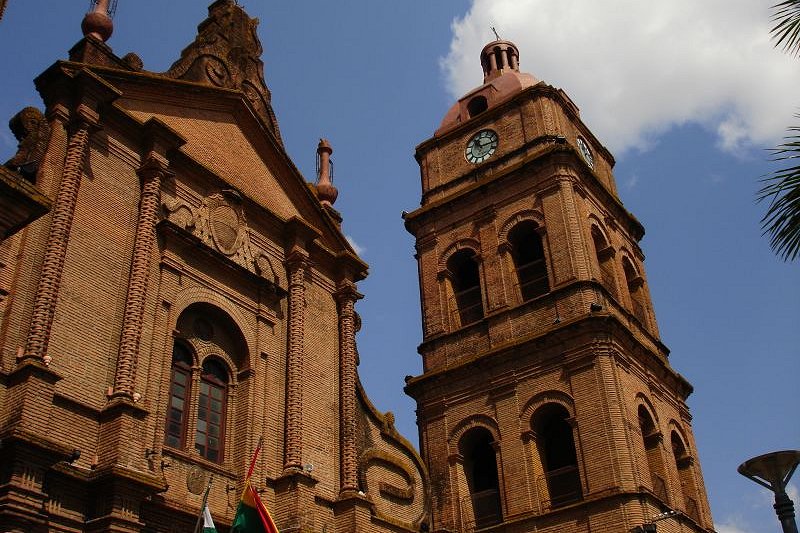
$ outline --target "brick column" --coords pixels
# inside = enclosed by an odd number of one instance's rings
[[[125,301],[125,307],[116,373],[114,377],[114,389],[112,397],[121,396],[132,397],[136,371],[136,365],[142,331],[142,320],[147,289],[147,281],[150,274],[150,259],[155,241],[155,227],[158,210],[158,201],[161,196],[161,181],[167,171],[167,162],[152,155],[139,169],[139,175],[142,179],[142,196],[139,205],[139,219],[136,225],[136,235],[133,246],[133,259],[130,276],[128,280],[128,292]]]
[[[166,175],[168,163],[165,159],[151,153],[138,171],[142,181],[142,191],[126,300],[120,344],[115,375],[112,397],[132,397],[140,342],[152,250],[155,242],[155,230],[162,178]]]
[[[43,359],[46,355],[57,299],[62,277],[65,257],[82,175],[84,162],[88,152],[89,138],[91,131],[97,127],[99,118],[96,112],[82,104],[77,107],[68,142],[63,172],[53,211],[40,277],[34,300],[34,306],[23,358]]]
[[[304,343],[305,285],[305,277],[308,264],[308,253],[296,248],[287,257],[286,264],[288,275],[289,290],[288,311],[289,316],[286,394],[286,421],[284,470],[297,469],[302,468],[302,435],[303,423],[302,419],[303,397],[302,383],[303,375]]]
[[[357,412],[356,397],[356,387],[357,375],[356,368],[355,315],[354,306],[356,301],[363,296],[356,291],[355,284],[351,281],[345,280],[340,283],[335,295],[338,303],[339,315],[340,394],[340,432],[341,482],[340,493],[358,491],[356,432],[356,416]]]

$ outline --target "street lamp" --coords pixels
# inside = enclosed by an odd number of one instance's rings
[[[786,493],[786,485],[800,462],[800,450],[788,450],[769,453],[747,460],[738,467],[738,472],[744,476],[774,492],[775,496],[774,508],[785,533],[798,533],[797,525],[795,520],[794,505],[792,501]]]

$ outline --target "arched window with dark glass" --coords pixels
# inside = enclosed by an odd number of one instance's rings
[[[455,302],[455,306],[458,310],[461,326],[463,326],[477,321],[484,317],[479,269],[476,255],[472,250],[464,249],[453,254],[447,262],[447,268],[451,279]]]
[[[526,301],[548,293],[549,287],[547,268],[542,240],[537,230],[537,225],[531,221],[525,221],[514,227],[508,234],[508,240],[519,284],[522,300]]]
[[[663,502],[667,502],[667,494],[666,483],[663,460],[661,453],[661,445],[662,435],[656,428],[652,418],[643,404],[638,407],[638,420],[644,446],[645,453],[653,491]]]
[[[459,451],[463,458],[464,470],[470,493],[470,497],[475,523],[475,528],[479,529],[502,521],[496,453],[492,445],[493,439],[492,435],[487,429],[478,427],[470,430],[459,440]]]
[[[191,378],[192,356],[188,349],[179,342],[174,342],[171,370],[170,394],[166,425],[165,440],[166,445],[175,448],[183,448],[185,444],[187,421],[188,400],[191,392]]]
[[[643,290],[643,286],[644,280],[638,273],[631,262],[628,258],[623,258],[623,268],[630,297],[633,309],[633,314],[643,326],[647,324],[646,316],[647,318]]]
[[[206,358],[203,363],[198,401],[198,411],[195,447],[201,456],[211,461],[222,462],[225,424],[225,414],[227,406],[227,396],[228,374],[226,366],[218,359],[212,357]]]
[[[532,424],[543,469],[545,473],[544,478],[549,494],[551,507],[556,507],[580,500],[582,496],[582,491],[572,427],[568,411],[560,404],[551,403],[545,405],[537,410],[533,417]]]
[[[592,239],[603,285],[614,297],[617,297],[613,258],[614,252],[607,242],[603,234],[596,226],[592,226],[591,231]]]
[[[682,438],[677,431],[672,431],[671,436],[671,444],[683,496],[686,514],[696,521],[700,522],[696,487],[692,471],[693,459],[688,453]]]

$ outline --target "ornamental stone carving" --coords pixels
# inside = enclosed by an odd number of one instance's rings
[[[45,152],[50,135],[50,126],[42,113],[34,107],[26,107],[13,116],[9,122],[9,127],[18,141],[18,149],[15,155],[5,163],[6,167],[19,172],[30,181],[34,181],[37,171]]]
[[[180,199],[166,199],[162,204],[162,220],[167,220],[174,226],[195,237],[208,247],[220,253],[232,261],[259,276],[278,285],[278,277],[268,255],[263,251],[253,246],[250,240],[250,230],[247,224],[241,197],[236,190],[226,189],[205,197],[199,206],[194,207]]]
[[[198,26],[198,33],[194,42],[184,49],[180,57],[165,74],[169,77],[207,84],[218,87],[240,90],[274,135],[280,145],[282,142],[277,121],[271,105],[271,94],[263,77],[263,63],[260,58],[263,50],[257,34],[258,19],[250,18],[234,0],[218,0],[209,7],[209,17]]]

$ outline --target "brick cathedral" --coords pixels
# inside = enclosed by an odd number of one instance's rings
[[[417,401],[420,453],[394,429],[392,417],[374,409],[357,378],[358,284],[368,269],[344,238],[329,169],[330,144],[320,140],[316,182],[307,182],[286,154],[263,73],[256,23],[232,0],[214,1],[194,40],[166,73],[147,72],[135,54],[118,57],[106,43],[113,27],[103,0],[83,19],[84,38],[35,80],[44,111],[27,107],[10,120],[20,148],[0,173],[0,532],[175,532],[192,530],[208,484],[210,509],[220,531],[229,528],[250,458],[263,437],[254,479],[281,532],[512,532],[619,533],[635,531],[710,532],[713,528],[685,400],[693,389],[670,365],[657,329],[638,243],[645,231],[616,195],[612,156],[580,119],[579,110],[566,93],[519,71],[519,51],[511,41],[494,40],[480,54],[485,83],[455,102],[432,137],[416,148],[422,184],[421,207],[403,217],[415,239],[422,301],[422,375],[406,379],[405,391]]]

